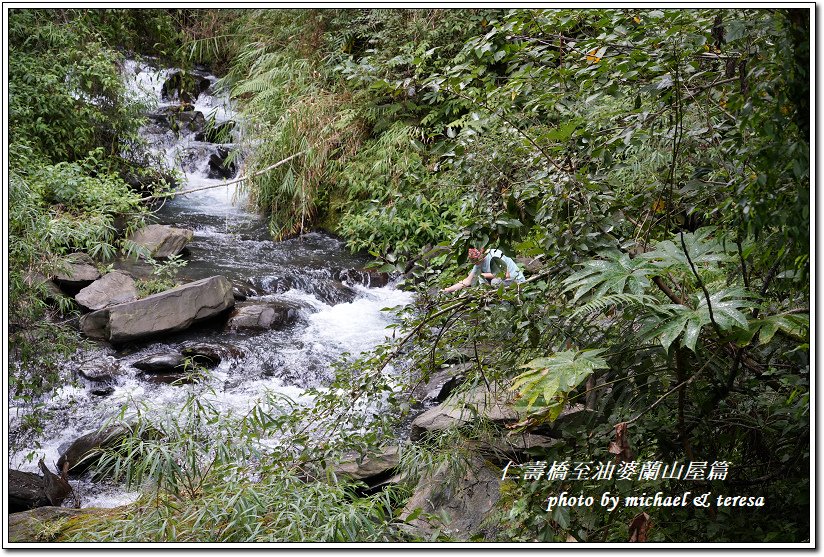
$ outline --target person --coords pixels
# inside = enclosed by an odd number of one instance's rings
[[[451,286],[443,289],[442,292],[448,293],[453,292],[472,285],[476,278],[481,282],[490,281],[492,285],[496,285],[502,282],[508,286],[511,282],[521,283],[525,281],[523,273],[514,261],[497,249],[488,250],[483,249],[469,248],[468,257],[470,261],[474,266],[467,277]],[[492,272],[492,260],[496,258],[500,259],[506,267],[505,279],[502,281]]]

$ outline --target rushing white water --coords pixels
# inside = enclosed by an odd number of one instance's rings
[[[297,320],[283,329],[240,333],[216,327],[200,328],[119,349],[104,343],[78,353],[63,365],[63,374],[74,381],[58,391],[45,405],[46,428],[30,445],[11,454],[10,465],[14,469],[37,472],[37,460],[42,457],[51,467],[74,439],[93,431],[126,408],[127,414],[144,407],[158,413],[178,412],[188,395],[188,387],[151,381],[147,375],[132,366],[136,361],[154,354],[180,350],[185,343],[195,341],[231,348],[231,357],[225,358],[196,386],[214,404],[224,412],[245,413],[268,392],[279,393],[299,402],[306,399],[305,388],[325,386],[333,376],[333,363],[345,354],[356,355],[371,349],[391,335],[395,315],[383,308],[406,306],[413,296],[390,285],[378,288],[343,284],[339,279],[340,270],[361,268],[367,259],[348,254],[342,241],[317,232],[282,243],[270,240],[264,218],[247,211],[228,188],[217,188],[175,198],[158,211],[159,222],[192,229],[194,233],[181,277],[191,280],[220,274],[251,289],[250,302],[286,302],[298,308]],[[154,125],[143,130],[147,137],[187,178],[181,190],[221,182],[206,177],[206,164],[191,157],[208,158],[216,146],[193,139],[193,134],[172,134]],[[112,507],[132,501],[138,496],[118,486],[95,483],[82,479],[72,482],[84,506]],[[155,107],[171,104],[160,99],[161,87],[170,72],[129,61],[125,70],[135,95],[150,95]],[[89,366],[115,369],[106,394],[95,394],[95,384],[80,377],[79,370]],[[196,99],[195,110],[211,110],[223,120],[236,117],[224,98],[216,98],[205,92]],[[18,430],[23,414],[10,408],[11,431]]]

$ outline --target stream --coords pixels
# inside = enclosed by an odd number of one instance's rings
[[[10,468],[38,473],[37,460],[42,457],[53,471],[60,455],[75,438],[95,430],[124,407],[146,406],[154,412],[176,412],[186,397],[186,388],[154,380],[132,366],[134,362],[151,355],[177,350],[185,343],[194,341],[229,348],[233,357],[223,359],[203,380],[217,394],[211,402],[228,412],[248,409],[266,392],[277,392],[301,401],[305,388],[326,386],[333,377],[332,364],[346,353],[355,355],[370,350],[390,335],[395,316],[383,308],[406,306],[413,296],[390,285],[369,286],[369,277],[351,270],[362,269],[369,259],[349,253],[343,241],[320,232],[276,243],[269,235],[266,218],[246,209],[243,194],[232,185],[187,194],[166,202],[156,214],[158,223],[194,230],[194,237],[184,253],[185,266],[179,270],[178,280],[189,281],[222,274],[240,288],[251,302],[285,301],[299,308],[296,321],[280,329],[261,331],[231,331],[215,325],[200,326],[158,340],[133,344],[117,349],[103,342],[80,350],[60,367],[68,383],[44,404],[45,429],[25,447],[10,454]],[[232,145],[208,142],[201,132],[181,128],[177,133],[163,125],[164,117],[156,116],[142,131],[156,151],[185,176],[178,189],[192,189],[220,183],[234,177],[235,170],[217,176],[212,162]],[[164,99],[163,87],[175,70],[153,67],[147,62],[128,61],[123,71],[134,94],[150,96],[156,103],[155,116],[181,103],[177,95]],[[83,507],[113,507],[134,501],[139,496],[118,485],[91,482],[82,478],[71,481]],[[193,99],[194,110],[219,125],[237,118],[226,97],[212,94],[216,77],[202,70],[196,74],[207,89]],[[107,366],[118,371],[103,387],[85,378],[81,370],[90,366]],[[115,266],[145,277],[148,265],[126,261]],[[9,408],[10,435],[20,427],[23,409]]]

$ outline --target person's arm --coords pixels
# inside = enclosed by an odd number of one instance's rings
[[[472,285],[474,278],[475,272],[474,268],[467,277],[451,286],[443,289],[442,292],[447,293],[453,292]]]

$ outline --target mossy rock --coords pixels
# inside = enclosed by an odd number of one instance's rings
[[[8,524],[8,542],[12,544],[17,543],[44,543],[64,541],[66,537],[81,525],[87,526],[88,519],[110,514],[114,509],[89,508],[79,509],[64,507],[45,506],[9,515]]]

